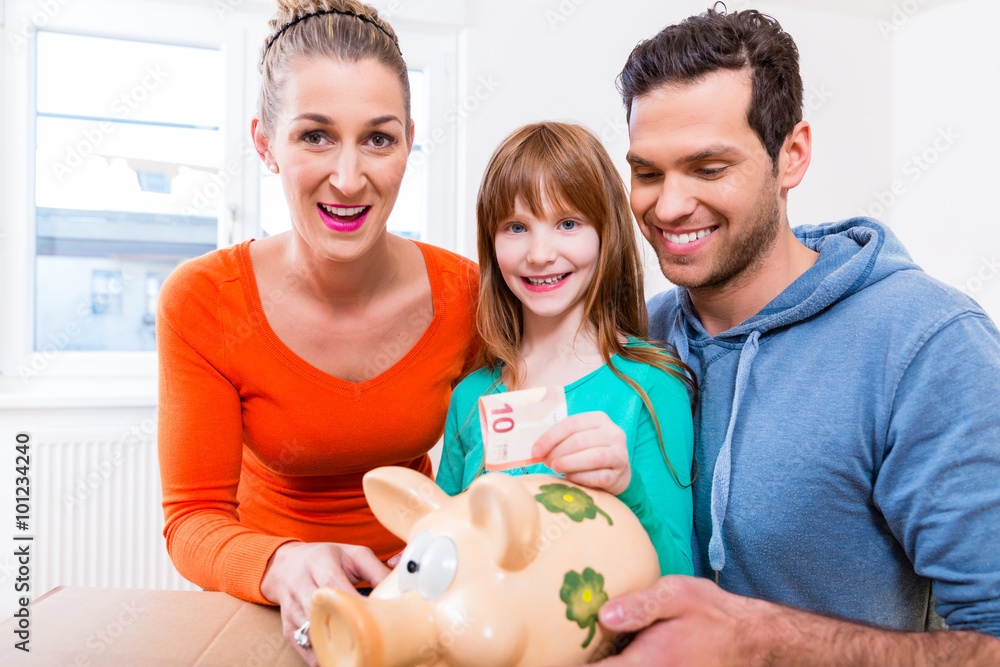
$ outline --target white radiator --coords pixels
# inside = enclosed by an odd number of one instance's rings
[[[40,429],[32,433],[32,464],[33,528],[37,558],[32,575],[34,592],[38,595],[60,585],[186,590],[200,590],[180,576],[170,562],[162,534],[163,520],[155,437],[155,421],[151,418],[137,424],[114,426],[61,427]]]

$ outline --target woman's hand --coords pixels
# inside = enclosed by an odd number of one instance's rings
[[[342,590],[357,595],[354,585],[366,580],[374,587],[391,572],[368,547],[330,543],[312,543],[290,542],[279,547],[273,554],[265,570],[260,586],[261,593],[267,600],[280,605],[283,633],[286,638],[310,665],[318,664],[313,650],[303,650],[293,638],[295,631],[309,619],[309,609],[311,598],[316,589],[324,586]]]
[[[543,434],[533,446],[532,455],[542,459],[553,471],[564,474],[567,480],[586,486],[604,490],[617,496],[628,487],[631,480],[631,472],[625,434],[604,412],[596,411],[572,415],[556,424]]]

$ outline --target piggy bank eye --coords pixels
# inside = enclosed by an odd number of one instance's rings
[[[400,571],[399,584],[401,592],[405,592],[416,589],[420,572],[420,563],[431,541],[431,535],[425,531],[418,534],[407,546],[401,556],[398,567]]]
[[[433,539],[428,546],[419,565],[418,576],[418,590],[421,596],[427,599],[435,599],[444,593],[453,581],[457,568],[457,547],[449,537],[440,536]]]
[[[399,563],[399,585],[401,592],[416,590],[426,599],[435,599],[444,593],[453,580],[457,569],[457,549],[452,539],[442,536],[432,538],[429,532],[424,531],[417,535],[404,550]]]

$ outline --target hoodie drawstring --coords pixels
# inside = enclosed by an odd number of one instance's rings
[[[728,506],[731,468],[731,449],[733,435],[741,401],[748,383],[750,371],[759,346],[760,331],[754,330],[749,335],[741,351],[736,377],[736,383],[730,417],[724,442],[717,457],[714,468],[711,495],[711,507],[712,535],[708,547],[710,566],[717,573],[724,568],[725,562],[725,553],[723,535],[723,524]]]
[[[674,325],[670,330],[667,343],[674,347],[680,361],[686,363],[689,355],[689,345],[686,324],[682,308],[677,308]]]

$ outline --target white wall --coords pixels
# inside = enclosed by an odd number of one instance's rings
[[[919,262],[935,277],[965,287],[979,269],[987,274],[1000,233],[985,213],[986,179],[995,171],[982,147],[996,147],[1000,134],[994,130],[985,144],[980,136],[998,116],[997,59],[987,27],[1000,11],[991,0],[871,0],[846,11],[843,3],[824,0],[733,0],[729,9],[756,8],[777,18],[799,44],[808,118],[814,129],[813,162],[802,185],[789,195],[789,217],[792,225],[836,220],[867,212],[890,222]],[[502,3],[468,0],[466,8],[464,91],[465,179],[458,220],[464,225],[465,253],[475,257],[474,203],[480,177],[494,148],[510,131],[525,123],[549,119],[579,121],[598,132],[627,182],[627,129],[614,81],[634,45],[666,26],[707,8],[707,0],[632,0],[614,8],[588,0],[508,0]],[[938,129],[951,125],[963,138],[888,207],[881,206],[894,181],[903,177],[904,161],[914,152],[932,146]],[[1000,317],[1000,278],[973,293],[997,321]],[[647,295],[668,287],[654,263],[647,262]],[[952,240],[943,243],[940,233],[959,230]]]
[[[1000,154],[1000,131],[996,128],[1000,113],[1000,53],[996,48],[995,26],[1000,19],[1000,5],[993,0],[966,0],[948,7],[916,13],[892,35],[893,51],[892,82],[892,178],[902,183],[903,193],[891,204],[889,220],[917,263],[933,275],[965,291],[984,306],[995,322],[1000,322],[1000,220],[995,200],[998,172],[995,156]]]

